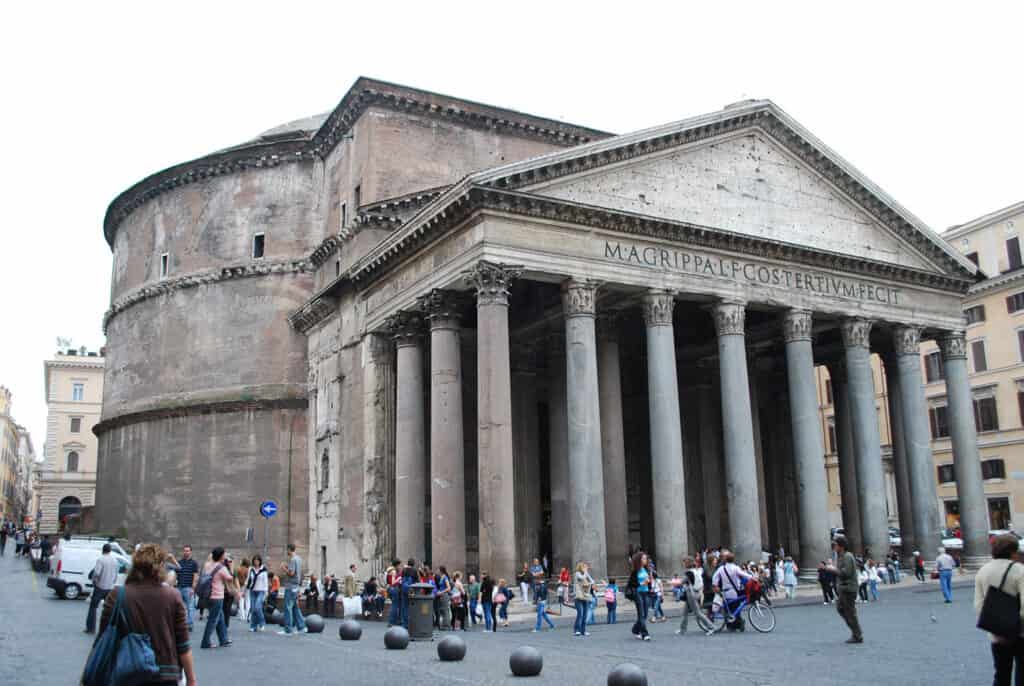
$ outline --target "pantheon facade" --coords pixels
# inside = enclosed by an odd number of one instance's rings
[[[360,78],[332,112],[270,130],[253,141],[156,173],[115,199],[104,227],[114,252],[113,302],[105,320],[108,343],[97,502],[101,527],[124,526],[130,536],[201,545],[228,542],[256,524],[258,501],[273,497],[283,508],[270,533],[272,550],[291,538],[305,545],[313,571],[333,572],[354,561],[375,569],[394,555],[511,577],[524,561],[547,553],[556,567],[587,559],[598,575],[621,574],[630,545],[643,545],[667,571],[701,546],[729,545],[745,560],[783,543],[807,570],[829,554],[827,490],[814,367],[827,364],[836,398],[844,524],[857,550],[888,552],[888,514],[870,355],[880,354],[893,392],[900,446],[892,466],[911,538],[903,548],[932,552],[940,539],[940,521],[918,350],[921,339],[937,339],[943,353],[966,559],[985,555],[987,526],[964,344],[963,294],[977,279],[977,268],[771,101],[743,101],[716,112],[621,136],[392,84]]]

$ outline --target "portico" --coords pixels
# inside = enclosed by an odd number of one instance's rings
[[[886,354],[898,379],[900,513],[907,512],[916,548],[933,549],[940,532],[916,342],[937,337],[943,346],[967,557],[983,554],[983,530],[972,531],[971,507],[984,505],[963,354],[961,296],[973,279],[974,267],[775,106],[764,101],[470,175],[432,200],[337,279],[338,308],[350,302],[361,336],[394,346],[390,370],[375,366],[393,387],[397,411],[379,415],[395,438],[393,554],[512,578],[523,562],[548,554],[555,568],[590,561],[596,576],[623,575],[628,546],[643,546],[668,573],[700,547],[727,545],[746,561],[782,544],[804,570],[813,570],[829,551],[824,449],[814,384],[814,366],[828,364],[835,380],[844,523],[855,548],[880,557],[888,551],[888,526],[870,354]]]

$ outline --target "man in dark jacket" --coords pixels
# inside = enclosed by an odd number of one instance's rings
[[[837,589],[838,593],[837,604],[837,611],[851,630],[851,637],[845,642],[853,644],[863,643],[863,636],[857,615],[856,601],[859,588],[857,564],[853,555],[848,549],[848,543],[845,536],[839,535],[833,541],[833,547],[837,554],[838,578]]]

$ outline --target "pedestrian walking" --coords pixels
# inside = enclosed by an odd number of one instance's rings
[[[281,564],[280,571],[284,579],[284,628],[276,633],[280,635],[291,635],[299,632],[306,633],[307,629],[303,615],[298,605],[298,595],[302,577],[302,559],[296,552],[296,547],[294,543],[290,543],[287,547],[289,555],[289,561]]]
[[[24,528],[17,528],[15,534],[15,555],[18,556],[23,555],[26,547],[26,533]]]
[[[1016,596],[1021,618],[1020,625],[1024,627],[1024,578],[1024,565],[1015,563],[1014,558],[1018,551],[1019,542],[1014,534],[1004,534],[993,538],[991,545],[991,552],[993,559],[979,569],[975,578],[974,608],[980,620],[986,597],[991,589],[995,588],[1010,596]],[[1014,670],[1016,667],[1016,683],[1021,684],[1024,680],[1024,639],[1020,636],[1000,636],[989,633],[994,667],[993,686],[1010,686]]]
[[[687,558],[683,560],[684,572],[681,582],[681,596],[683,607],[680,628],[676,631],[676,635],[684,635],[687,631],[690,614],[698,615],[701,611],[699,598],[703,589],[703,581],[701,572],[692,559]]]
[[[510,602],[514,596],[514,594],[505,579],[501,578],[498,582],[496,593],[494,600],[494,608],[499,619],[501,619],[503,628],[509,626],[507,610]]]
[[[837,611],[844,620],[851,631],[851,637],[845,642],[853,644],[863,643],[863,635],[857,615],[856,600],[859,586],[857,565],[854,556],[848,549],[848,543],[846,537],[838,534],[833,540],[833,548],[837,555],[838,575],[838,584]]]
[[[897,551],[893,550],[890,555],[890,565],[889,567],[890,573],[893,577],[893,583],[896,584],[900,583],[901,579],[901,572],[899,555]]]
[[[636,638],[649,642],[650,638],[646,625],[646,617],[650,586],[650,576],[647,569],[648,559],[646,553],[638,552],[633,556],[632,569],[627,585],[626,594],[627,599],[632,600],[636,606],[637,618],[630,631]]]
[[[880,577],[877,565],[873,560],[868,560],[866,564],[866,570],[868,581],[868,588],[872,601],[876,601],[879,599],[878,584]]]
[[[496,593],[496,587],[494,581],[487,572],[483,572],[480,587],[480,600],[484,617],[485,631],[497,631],[497,618],[495,614],[495,610],[494,597]]]
[[[260,555],[255,555],[252,560],[245,584],[243,595],[248,595],[250,632],[265,631],[266,620],[264,610],[265,601],[269,587],[269,579],[267,570]]]
[[[185,686],[197,686],[184,604],[177,590],[164,584],[167,553],[155,544],[145,544],[136,548],[132,556],[132,565],[124,586],[115,593],[108,594],[104,603],[99,626],[101,638],[110,621],[118,621],[112,615],[119,596],[126,621],[125,631],[146,635],[160,673],[154,683],[163,684],[178,684],[183,673]]]
[[[785,595],[787,599],[791,599],[795,598],[795,591],[797,584],[797,574],[799,570],[792,557],[787,556],[784,560],[782,565],[783,569],[783,584],[785,588]]]
[[[593,592],[594,581],[588,572],[586,562],[581,561],[577,563],[574,579],[574,590],[576,617],[574,625],[574,636],[589,636],[586,627],[586,621],[591,599]]]
[[[226,563],[225,549],[218,547],[211,552],[211,560],[204,565],[200,582],[201,588],[209,581],[209,595],[207,603],[208,615],[200,648],[209,649],[214,647],[211,643],[212,634],[216,633],[219,647],[223,648],[231,645],[224,616],[225,598],[230,591],[233,583],[233,577]],[[200,595],[206,592],[200,588]]]
[[[952,603],[952,578],[954,569],[956,565],[954,558],[946,552],[945,548],[940,546],[938,549],[938,555],[935,562],[939,577],[940,585],[945,603]]]
[[[190,632],[193,628],[195,609],[195,589],[198,582],[199,573],[199,566],[197,562],[192,556],[192,549],[191,545],[184,545],[182,552],[182,558],[179,562],[173,555],[169,555],[170,567],[175,573],[175,582],[186,611],[186,624]]]
[[[571,576],[568,569],[562,566],[559,576],[558,594],[562,605],[568,605],[569,591],[569,587],[571,580]]]
[[[236,587],[240,590],[237,599],[238,615],[242,621],[249,621],[250,603],[250,595],[246,587],[249,575],[250,567],[250,561],[246,558],[242,558],[241,562],[234,571]]]
[[[915,577],[919,582],[923,583],[926,581],[925,576],[925,571],[923,557],[919,551],[913,551],[913,561]]]
[[[606,584],[604,592],[604,598],[606,605],[606,624],[617,624],[617,606],[618,588],[615,579],[611,578]]]
[[[546,611],[547,601],[547,589],[545,583],[542,578],[539,582],[534,583],[533,587],[534,591],[533,597],[536,608],[536,622],[533,631],[534,633],[542,631],[542,622],[546,622],[550,630],[554,630],[555,626]]]
[[[116,582],[119,566],[117,559],[113,557],[111,545],[107,543],[103,545],[102,552],[89,575],[93,588],[90,598],[89,608],[86,620],[85,633],[90,634],[95,633],[95,624],[96,610],[113,588]]]
[[[832,603],[834,599],[833,588],[833,581],[832,577],[834,574],[825,561],[820,561],[818,568],[818,577],[819,585],[821,589],[823,597],[823,604],[827,605]]]
[[[414,558],[409,558],[406,565],[402,571],[401,580],[400,607],[400,617],[401,625],[408,630],[409,616],[408,610],[409,606],[409,596],[411,587],[418,579],[416,569],[416,564]]]

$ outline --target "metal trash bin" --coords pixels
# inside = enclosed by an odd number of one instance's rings
[[[431,584],[418,583],[410,585],[409,590],[408,630],[411,640],[433,640],[433,628],[434,588]]]

